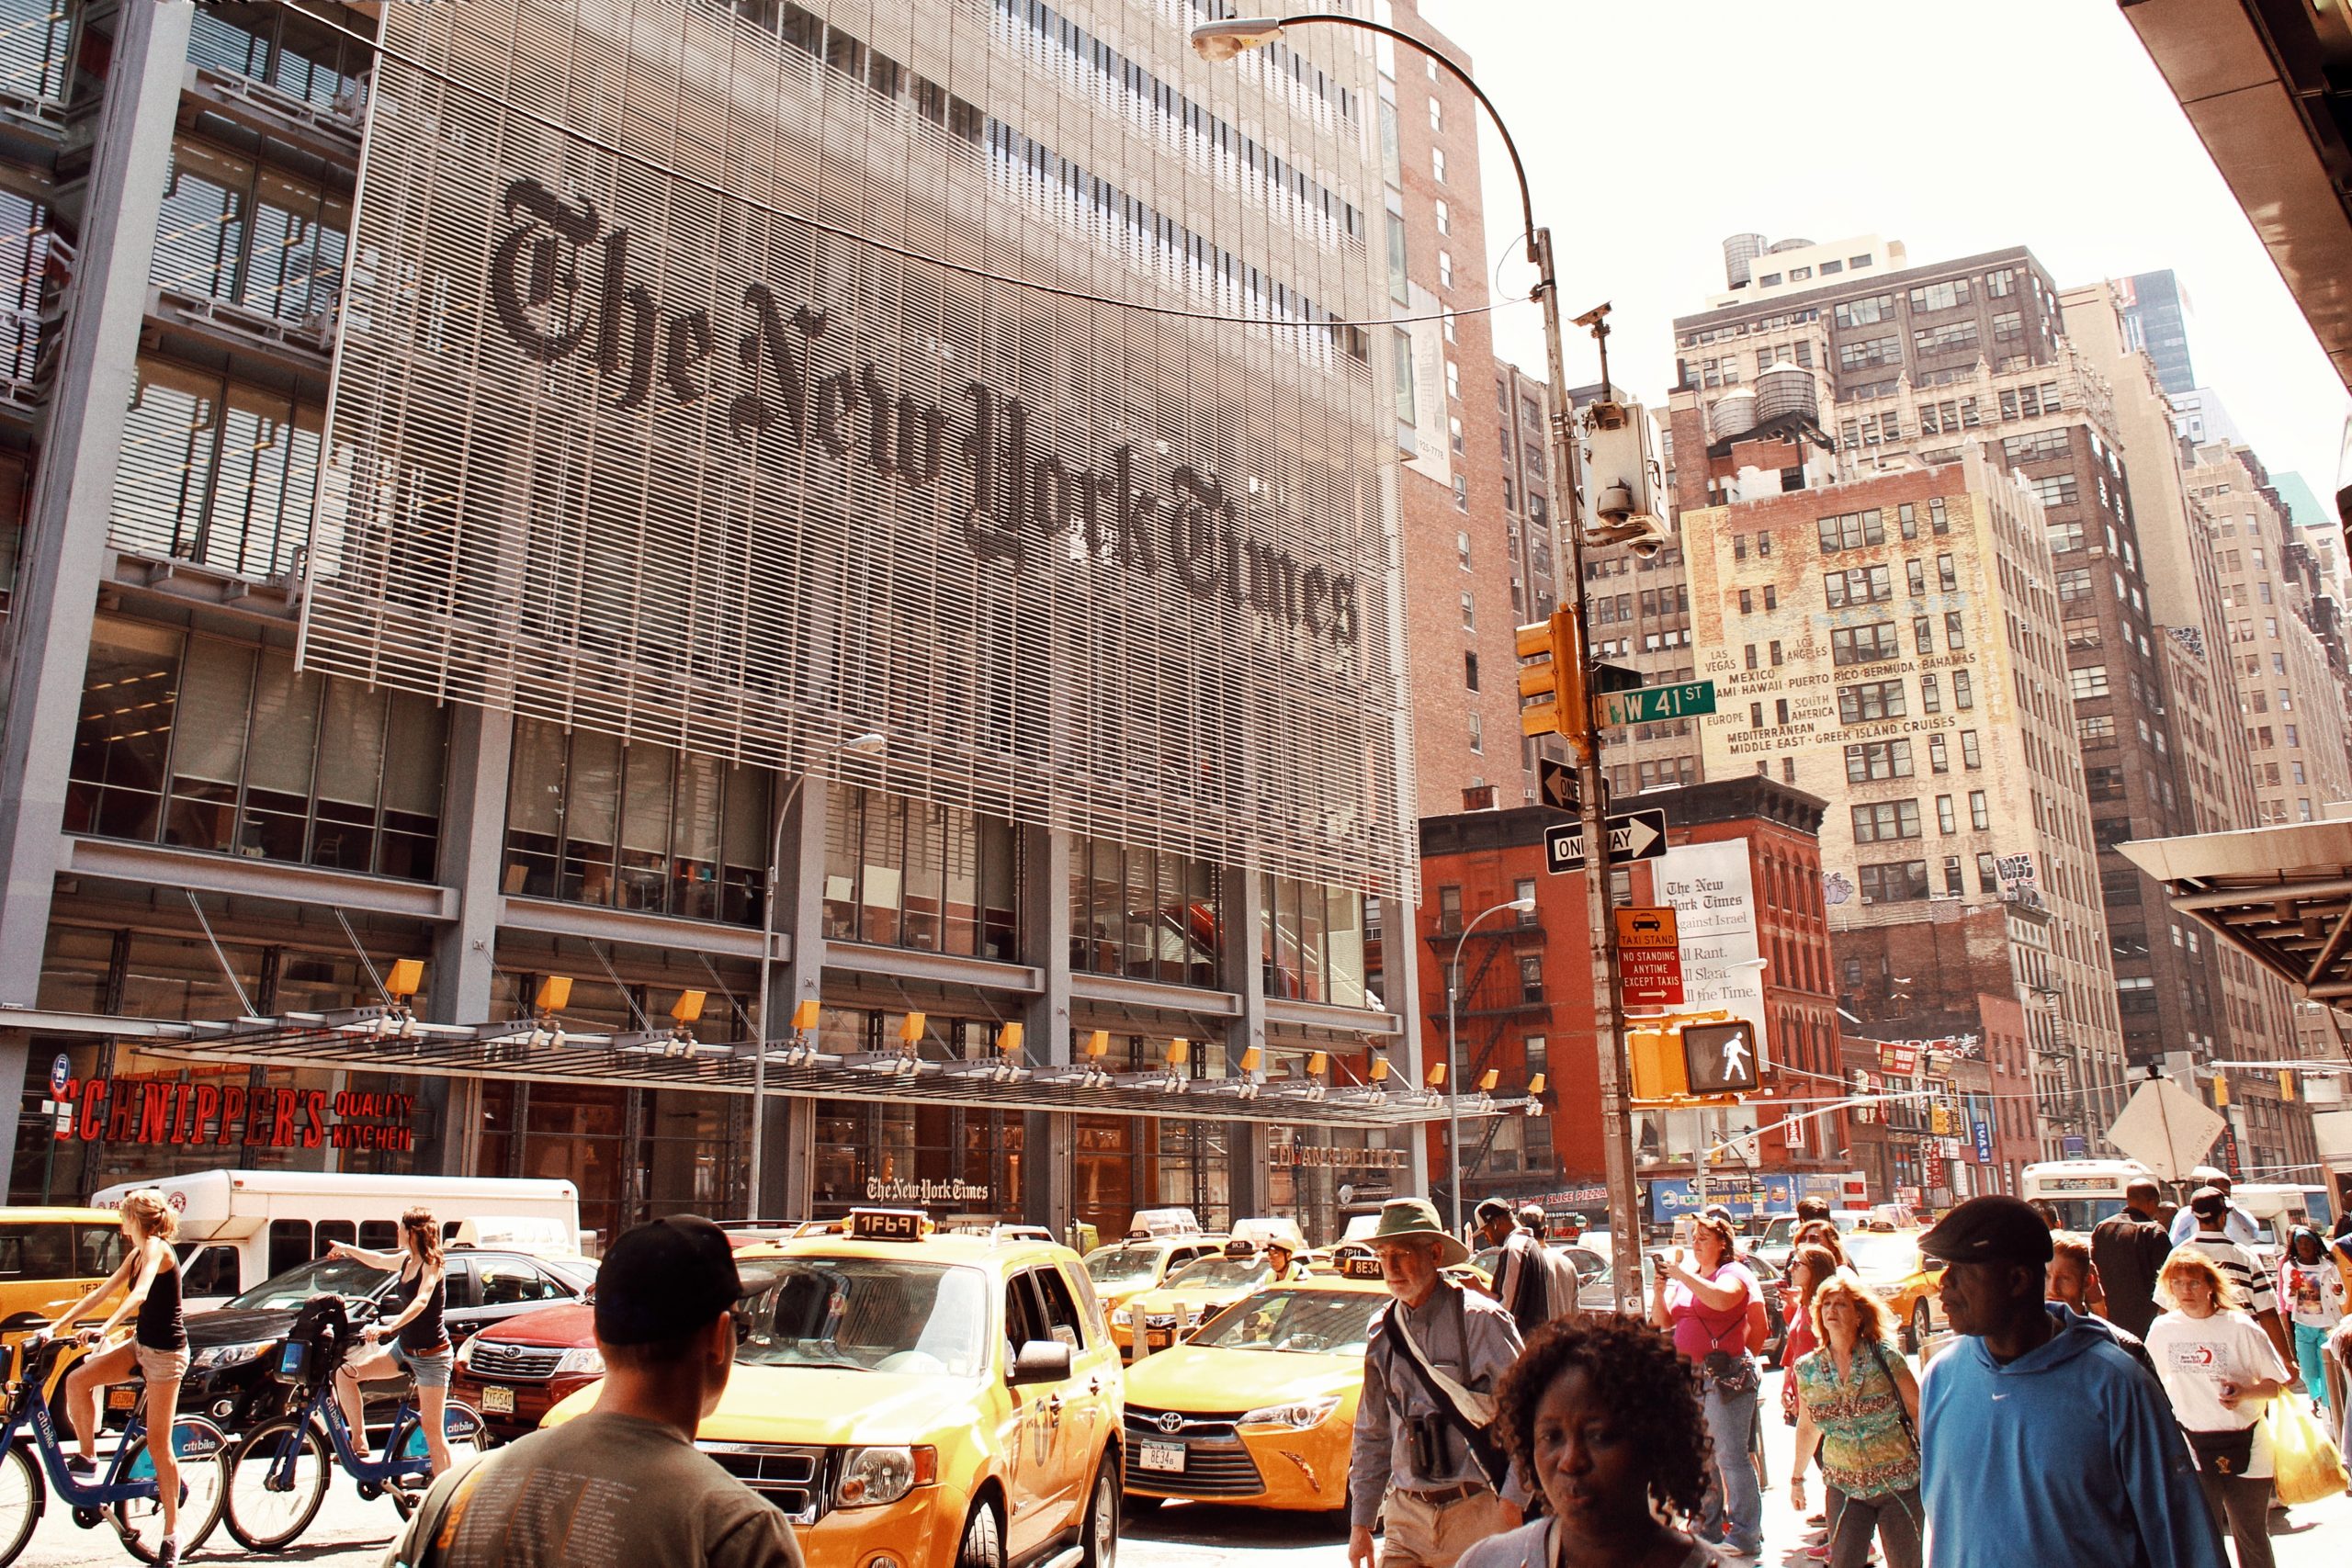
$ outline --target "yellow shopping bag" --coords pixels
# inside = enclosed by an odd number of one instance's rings
[[[2270,1400],[2267,1416],[2274,1468],[2274,1484],[2279,1502],[2290,1506],[2308,1504],[2342,1494],[2351,1487],[2342,1455],[2297,1393],[2287,1392]]]

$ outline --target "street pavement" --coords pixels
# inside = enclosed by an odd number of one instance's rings
[[[1172,1504],[1129,1521],[1123,1542],[1123,1568],[1345,1568],[1344,1535],[1331,1519],[1202,1504]],[[377,1568],[400,1526],[390,1501],[362,1502],[349,1479],[338,1476],[318,1519],[294,1549],[269,1556],[268,1561],[340,1568]],[[1776,1373],[1764,1389],[1770,1489],[1765,1495],[1766,1563],[1777,1568],[1801,1568],[1803,1523],[1788,1504],[1785,1482],[1794,1433],[1780,1423]],[[2299,1532],[2273,1540],[2279,1568],[2340,1568],[2352,1559],[2352,1495],[2293,1510]],[[131,1562],[108,1527],[80,1530],[54,1500],[22,1562],[37,1568],[122,1564]],[[197,1554],[198,1561],[253,1560],[222,1529]]]

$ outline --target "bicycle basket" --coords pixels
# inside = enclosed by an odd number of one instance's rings
[[[283,1384],[315,1387],[333,1375],[349,1351],[351,1330],[347,1314],[341,1298],[330,1295],[312,1299],[300,1311],[280,1345],[270,1369],[272,1379]]]

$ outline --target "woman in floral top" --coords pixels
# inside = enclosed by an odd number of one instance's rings
[[[1791,1501],[1803,1508],[1804,1464],[1817,1452],[1826,1487],[1828,1540],[1823,1553],[1834,1568],[1862,1568],[1876,1536],[1890,1568],[1919,1568],[1924,1524],[1917,1438],[1918,1385],[1899,1349],[1889,1348],[1896,1324],[1885,1305],[1849,1270],[1840,1269],[1814,1292],[1813,1314],[1820,1346],[1794,1368],[1800,1410]]]

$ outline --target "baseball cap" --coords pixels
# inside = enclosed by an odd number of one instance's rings
[[[1962,1201],[1919,1238],[1919,1251],[1928,1258],[1954,1263],[1996,1262],[2046,1263],[2054,1256],[2051,1231],[2042,1219],[2027,1202],[2010,1196],[1986,1195]]]
[[[598,1340],[616,1345],[638,1345],[676,1339],[707,1327],[741,1294],[741,1284],[725,1232],[706,1217],[684,1215],[665,1217],[632,1227],[613,1241],[599,1267],[594,1303],[595,1333]]]
[[[2228,1207],[2228,1197],[2221,1190],[2209,1185],[2199,1189],[2191,1195],[2190,1209],[2201,1218],[2220,1218],[2226,1214]]]
[[[1475,1210],[1475,1216],[1481,1224],[1494,1219],[1512,1217],[1512,1211],[1507,1203],[1498,1199],[1487,1198],[1479,1201]]]

